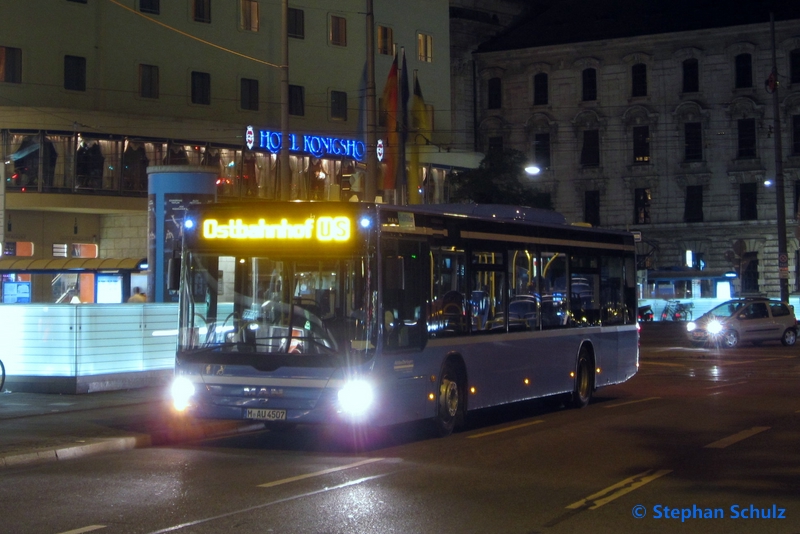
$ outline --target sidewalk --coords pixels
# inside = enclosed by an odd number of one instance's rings
[[[184,442],[210,437],[262,429],[264,424],[235,421],[198,421],[183,417],[172,410],[168,400],[166,388],[146,388],[134,390],[96,393],[80,395],[63,395],[5,392],[0,393],[0,468],[68,459],[99,453]]]

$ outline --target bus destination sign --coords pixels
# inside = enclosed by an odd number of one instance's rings
[[[214,218],[204,219],[202,223],[202,236],[206,239],[231,240],[294,241],[308,241],[315,240],[321,242],[344,242],[349,241],[351,234],[351,221],[349,217],[343,216],[320,216],[316,218],[308,218],[299,222],[290,222],[287,218],[283,218],[278,222],[268,222],[263,217],[253,223],[245,222],[241,219],[230,219],[224,222]]]

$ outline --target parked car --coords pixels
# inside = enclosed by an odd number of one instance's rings
[[[742,342],[757,344],[766,341],[779,341],[786,346],[793,346],[797,339],[797,321],[792,307],[777,300],[744,298],[727,301],[715,307],[696,320],[688,323],[687,328],[689,339],[696,344],[714,343],[727,348],[734,348]]]

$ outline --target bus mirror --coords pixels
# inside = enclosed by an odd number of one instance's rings
[[[405,289],[404,276],[404,269],[403,256],[399,257],[386,257],[384,264],[385,270],[384,274],[385,288],[389,290]]]
[[[168,264],[167,290],[171,291],[175,291],[179,290],[180,286],[181,258],[170,258]]]

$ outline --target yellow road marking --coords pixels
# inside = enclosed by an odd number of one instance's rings
[[[636,400],[624,402],[612,405],[606,406],[603,408],[614,408],[627,405],[644,402],[645,402],[662,398],[660,397],[651,397],[649,398],[648,398]]]
[[[324,475],[357,467],[360,466],[384,460],[386,458],[372,458],[342,466],[331,468],[316,472],[304,474],[259,485],[256,487],[274,487],[280,485],[305,479]]]
[[[755,427],[738,433],[723,439],[714,442],[705,446],[704,448],[725,448],[733,444],[770,429],[770,427]]]
[[[660,470],[655,472],[649,470],[624,480],[600,491],[586,498],[571,504],[566,507],[568,509],[576,509],[585,507],[590,504],[593,504],[587,508],[592,510],[600,507],[646,484],[671,472],[673,470]]]
[[[545,420],[536,420],[533,421],[504,428],[472,435],[468,436],[468,439],[477,438],[500,433],[541,423]]]

